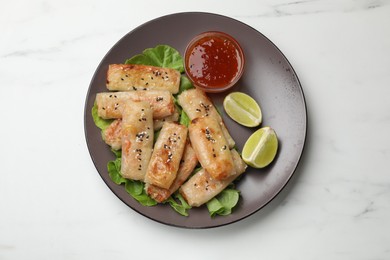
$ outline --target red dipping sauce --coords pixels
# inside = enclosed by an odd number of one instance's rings
[[[240,46],[236,40],[227,34],[220,32],[205,32],[195,37],[188,45],[185,54],[185,65],[186,73],[193,84],[207,92],[220,92],[226,90],[234,85],[238,81],[242,74],[244,65],[244,55]]]

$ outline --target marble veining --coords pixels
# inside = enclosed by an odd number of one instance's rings
[[[355,1],[351,0],[347,1],[327,0],[307,0],[299,1],[281,0],[276,1],[268,1],[266,7],[261,10],[257,13],[252,15],[247,16],[241,15],[236,15],[239,17],[251,18],[268,17],[277,17],[299,15],[306,15],[328,13],[333,13],[337,12],[348,13],[354,12],[365,11],[372,9],[381,8],[385,6],[390,4],[390,1],[386,0],[366,0]]]
[[[390,260],[390,101],[390,58],[390,0],[246,0],[239,2],[232,0],[218,1],[201,0],[193,1],[92,1],[66,1],[16,0],[3,2],[0,11],[0,112],[1,118],[0,137],[0,259],[154,259],[158,258],[181,259],[253,259]],[[84,103],[90,81],[97,66],[107,52],[121,37],[144,22],[168,14],[189,11],[212,12],[232,17],[246,23],[267,36],[281,49],[291,63],[303,86],[308,109],[308,131],[305,150],[294,177],[280,194],[262,210],[244,220],[229,226],[208,230],[188,230],[165,226],[150,220],[130,209],[113,195],[97,174],[86,147],[83,127]],[[158,33],[151,32],[152,37],[158,37]]]

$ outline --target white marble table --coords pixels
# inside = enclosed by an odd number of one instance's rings
[[[382,0],[257,1],[209,1],[204,0],[192,1],[62,1],[17,0],[2,2],[0,12],[0,109],[1,113],[0,142],[0,259],[266,259],[370,259],[381,260],[390,259],[390,121],[390,1]],[[285,54],[298,74],[305,93],[308,109],[309,128],[306,148],[301,162],[292,180],[276,199],[259,212],[237,223],[219,228],[200,230],[181,229],[160,224],[144,217],[132,210],[114,196],[98,175],[87,150],[83,126],[84,104],[89,82],[99,62],[112,45],[128,32],[146,21],[168,14],[185,11],[201,11],[217,13],[237,19],[253,27],[271,39]]]

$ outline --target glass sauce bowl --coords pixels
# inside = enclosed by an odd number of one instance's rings
[[[225,33],[216,31],[209,31],[200,34],[193,38],[186,47],[185,54],[185,70],[188,77],[195,87],[199,88],[207,92],[216,93],[225,91],[235,85],[242,75],[244,69],[245,59],[243,51],[239,43],[231,36]]]

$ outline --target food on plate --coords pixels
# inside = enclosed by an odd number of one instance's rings
[[[227,178],[223,180],[217,180],[210,175],[205,169],[202,169],[193,175],[186,183],[181,186],[180,191],[181,195],[183,196],[190,206],[198,207],[202,205],[207,202],[218,194],[230,184],[239,176],[245,171],[247,166],[240,156],[236,150],[232,150],[232,154],[234,163],[234,174]]]
[[[174,111],[175,107],[173,97],[169,91],[163,90],[150,90],[148,91],[141,91],[119,92],[108,92],[98,93],[96,96],[96,102],[98,109],[98,114],[101,118],[106,119],[113,119],[122,117],[122,108],[126,103],[128,101],[145,101],[149,103],[153,111],[153,119],[160,119],[172,115]]]
[[[249,127],[255,127],[259,125],[262,121],[262,115],[261,110],[259,105],[252,97],[247,94],[240,92],[232,92],[225,97],[223,102],[223,106],[226,112],[233,120],[242,125]]]
[[[191,89],[187,90],[178,95],[178,102],[190,119],[191,120],[201,117],[211,117],[216,119],[221,126],[224,135],[229,144],[229,148],[234,148],[235,143],[229,132],[226,127],[220,115],[214,105],[208,97],[205,92],[201,90],[196,88]]]
[[[96,125],[101,129],[104,141],[111,147],[117,159],[109,162],[107,168],[110,178],[118,185],[125,184],[125,190],[135,199],[143,205],[152,206],[158,203],[167,203],[179,213],[186,216],[189,208],[198,207],[206,203],[210,216],[230,214],[240,196],[233,183],[246,169],[248,165],[258,168],[267,166],[275,156],[277,148],[276,134],[267,128],[261,129],[253,134],[244,146],[243,157],[237,152],[235,142],[227,129],[219,112],[204,90],[193,86],[185,76],[180,74],[184,70],[181,56],[177,51],[167,45],[160,45],[155,48],[146,49],[143,53],[126,60],[126,64],[109,64],[107,75],[107,87],[110,91],[97,94],[92,114]],[[226,97],[223,105],[229,116],[245,126],[255,126],[261,123],[261,110],[257,103],[246,94],[234,92]],[[244,62],[238,52],[237,67],[232,70],[239,74]],[[227,48],[236,48],[231,41],[226,41]],[[214,69],[224,71],[219,65],[213,63]],[[209,83],[216,84],[220,79],[212,79]],[[200,47],[207,42],[198,41]],[[210,45],[215,44],[210,37]],[[165,65],[171,68],[157,67]],[[149,65],[138,65],[143,62]],[[206,69],[202,72],[210,72]]]
[[[106,144],[108,144],[112,149],[116,150],[120,150],[122,147],[122,120],[121,118],[113,121],[107,128],[102,131],[102,137]]]
[[[203,33],[195,37],[188,45],[185,52],[185,69],[188,76],[195,86],[207,92],[221,92],[226,90],[234,85],[238,81],[242,74],[244,65],[244,56],[243,51],[238,42],[231,36],[225,33],[212,31]]]
[[[206,116],[193,119],[189,127],[189,136],[198,159],[203,168],[216,180],[223,180],[230,176],[235,174],[234,166],[232,156],[227,142],[223,134],[220,124],[214,118]]]
[[[178,122],[180,115],[178,109],[174,109],[174,110],[173,114],[163,118],[159,119],[154,119],[153,126],[155,131],[156,131],[160,130],[165,122]]]
[[[152,110],[149,103],[145,102],[140,102],[128,101],[125,108],[122,111],[122,152],[121,173],[124,178],[143,181],[145,176],[150,159],[152,154],[154,133],[153,128],[153,121]]]
[[[164,123],[154,146],[153,152],[145,176],[145,182],[162,188],[169,189],[169,188],[175,179],[179,168],[181,159],[183,154],[187,138],[187,128],[186,126],[171,122]]]
[[[176,69],[164,68],[146,65],[130,64],[112,64],[108,67],[106,87],[110,90],[122,91],[145,90],[167,90],[174,94],[178,93],[180,82],[180,74]]]
[[[121,148],[122,142],[121,138],[122,130],[122,120],[120,117],[119,119],[115,119],[107,128],[103,130],[102,135],[103,139],[112,149],[116,150],[120,150]],[[154,119],[153,122],[153,130],[156,131],[160,130],[165,122],[177,122],[179,119],[179,114],[176,108],[174,112],[172,115],[165,117],[161,119]]]
[[[254,132],[248,139],[244,145],[242,153],[242,157],[245,162],[249,165],[255,168],[263,168],[270,164],[274,159],[276,155],[278,148],[278,139],[276,134],[274,130],[270,127],[266,126],[266,127],[261,128]]]
[[[173,193],[179,189],[181,185],[185,182],[194,170],[198,163],[197,158],[193,149],[189,141],[187,141],[185,148],[176,177],[169,189],[160,188],[160,187],[146,183],[145,189],[149,196],[158,202],[161,203],[167,200]]]
[[[184,76],[183,86],[180,94],[174,95],[166,90],[113,91],[96,94],[95,115],[100,126],[102,120],[111,119],[115,120],[104,122],[102,129],[102,136],[105,142],[114,150],[118,150],[115,161],[110,162],[109,173],[116,184],[126,183],[126,191],[143,205],[154,205],[150,200],[160,203],[168,202],[178,212],[186,217],[186,212],[190,207],[179,193],[179,189],[197,169],[202,171],[199,157],[203,163],[203,167],[212,173],[207,175],[223,179],[223,186],[227,180],[236,175],[231,149],[235,143],[228,131],[219,113],[204,91],[194,88]],[[189,128],[192,128],[192,140],[188,137]],[[144,187],[141,196],[138,189],[132,187]],[[153,145],[154,135],[158,136]],[[238,194],[237,190],[229,189],[233,192]],[[210,211],[211,217],[216,214]],[[174,199],[180,199],[180,204]],[[207,132],[201,134],[202,129]],[[235,200],[231,203],[236,204]]]

